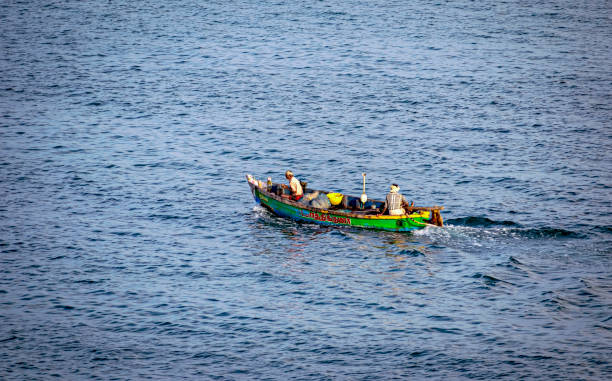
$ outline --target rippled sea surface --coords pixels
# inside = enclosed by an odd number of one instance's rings
[[[72,379],[369,380],[411,379],[609,379],[612,374],[612,30],[610,1],[299,1],[32,1],[4,1],[0,6],[0,374],[2,380]],[[407,234],[324,227],[281,219],[256,206],[243,175],[247,173],[281,182],[286,168],[314,188],[361,194],[361,172],[367,172],[367,196],[382,199],[392,181],[417,205],[444,205],[445,226]]]

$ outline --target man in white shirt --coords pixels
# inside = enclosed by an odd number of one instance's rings
[[[283,194],[282,197],[286,198],[290,198],[291,200],[298,201],[303,197],[303,190],[299,180],[296,178],[290,170],[286,170],[285,176],[289,182],[289,186],[283,184],[283,188],[290,189],[291,194],[287,195]]]

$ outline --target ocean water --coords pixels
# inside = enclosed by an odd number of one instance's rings
[[[4,380],[90,379],[307,380],[502,379],[604,380],[612,377],[612,52],[611,3],[607,1],[321,1],[8,1],[0,3],[0,378]],[[314,188],[360,195],[365,171],[369,198],[383,198],[392,181],[417,205],[444,205],[445,226],[406,234],[325,227],[283,220],[254,205],[244,174],[281,181],[286,168]]]

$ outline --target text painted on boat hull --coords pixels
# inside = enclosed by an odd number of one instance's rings
[[[351,225],[351,219],[347,217],[338,217],[320,213],[314,212],[310,212],[301,211],[300,210],[302,217],[312,219],[317,221],[326,222],[330,222],[338,224],[342,224]]]

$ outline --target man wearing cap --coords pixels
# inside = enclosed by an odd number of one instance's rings
[[[404,196],[399,193],[400,187],[396,184],[392,184],[390,187],[390,192],[387,194],[385,203],[384,208],[381,214],[383,214],[388,210],[390,215],[401,215],[405,214],[405,210],[402,208],[403,204],[407,202]]]
[[[296,178],[290,170],[286,170],[285,176],[289,182],[289,186],[283,184],[283,188],[290,189],[292,195],[281,195],[285,198],[290,198],[291,200],[298,201],[303,197],[303,190],[299,180]]]

